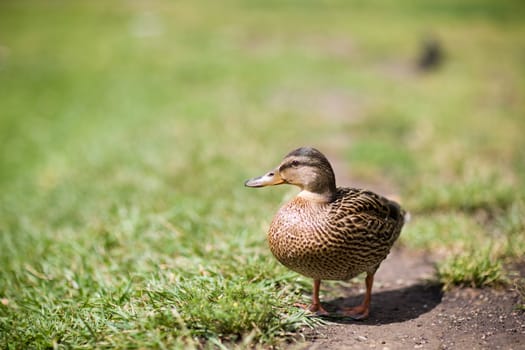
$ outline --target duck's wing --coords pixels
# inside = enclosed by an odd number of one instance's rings
[[[331,219],[332,223],[341,233],[345,233],[346,239],[355,239],[361,241],[363,245],[367,242],[374,246],[382,245],[390,247],[398,237],[404,223],[405,211],[401,208],[399,204],[375,193],[367,190],[348,188],[339,188],[331,210]]]

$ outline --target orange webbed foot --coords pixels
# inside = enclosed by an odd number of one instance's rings
[[[314,315],[319,316],[328,316],[329,312],[324,309],[320,303],[318,304],[312,304],[308,305],[299,303],[295,303],[294,306],[307,310],[313,313]]]
[[[368,318],[369,314],[369,307],[365,305],[359,305],[359,306],[348,308],[343,309],[342,314],[344,316],[349,317],[355,320],[364,320]]]

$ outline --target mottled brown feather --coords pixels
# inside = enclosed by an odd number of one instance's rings
[[[351,188],[337,188],[333,200],[327,203],[320,203],[308,200],[299,196],[280,208],[272,221],[268,235],[269,245],[273,254],[282,264],[295,271],[308,277],[321,280],[347,280],[363,272],[374,273],[388,254],[393,244],[400,234],[404,221],[405,213],[398,204],[386,198],[366,190]]]

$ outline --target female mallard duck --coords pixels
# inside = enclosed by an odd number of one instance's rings
[[[301,190],[295,198],[280,208],[269,227],[268,238],[270,248],[275,257],[285,266],[314,280],[312,303],[307,309],[320,315],[328,315],[319,300],[320,280],[348,280],[366,271],[366,293],[362,305],[344,310],[343,315],[358,319],[364,319],[368,317],[374,275],[382,261],[386,258],[393,244],[400,234],[404,221],[405,212],[398,204],[372,192],[360,189],[336,187],[333,169],[325,156],[314,148],[303,147],[290,152],[276,169],[262,176],[248,180],[245,185],[249,187],[259,187],[282,184],[290,184],[298,186]]]

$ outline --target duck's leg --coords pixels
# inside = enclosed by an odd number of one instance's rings
[[[313,289],[312,304],[309,308],[310,311],[315,313],[319,315],[327,315],[329,314],[322,306],[320,302],[319,295],[321,279],[315,279]]]
[[[323,316],[329,315],[329,314],[322,306],[320,302],[319,296],[320,284],[321,280],[319,279],[314,279],[313,291],[312,300],[312,304],[308,306],[303,304],[294,304],[297,306],[308,310],[316,314],[316,315]]]
[[[354,307],[345,309],[343,313],[344,315],[356,320],[363,320],[369,317],[369,310],[371,299],[371,293],[373,282],[374,277],[374,273],[368,273],[365,280],[366,286],[366,290],[364,299],[361,305]]]

